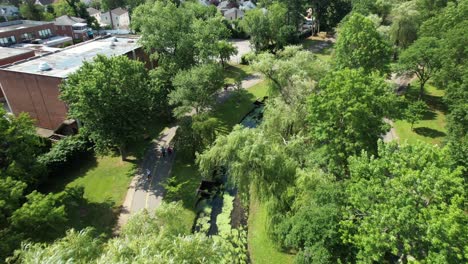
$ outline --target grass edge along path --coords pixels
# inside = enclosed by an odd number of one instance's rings
[[[294,259],[295,255],[288,254],[280,251],[268,235],[267,230],[268,223],[267,219],[268,215],[266,206],[257,200],[252,192],[249,209],[248,228],[248,247],[249,253],[252,263],[259,264],[285,264],[294,263]]]

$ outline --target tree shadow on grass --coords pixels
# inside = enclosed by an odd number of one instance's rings
[[[226,84],[234,84],[236,79],[242,80],[248,76],[248,73],[243,69],[239,67],[235,67],[230,65],[229,66],[225,68],[223,73],[225,80]]]
[[[422,120],[435,120],[437,115],[434,111],[428,110],[423,114]]]
[[[89,227],[94,227],[99,234],[105,234],[106,236],[110,236],[117,220],[117,215],[119,211],[115,206],[114,202],[109,199],[103,202],[98,203],[96,202],[91,202],[85,198],[77,196],[72,200],[65,201],[65,205],[69,221],[67,229],[73,228],[79,230]]]
[[[38,187],[38,190],[43,193],[55,192],[59,192],[64,190],[67,185],[75,180],[84,176],[88,173],[87,172],[97,167],[97,160],[96,156],[92,154],[82,156],[80,159],[75,159],[75,161],[70,163],[70,165],[66,166],[60,173],[56,173],[49,175],[48,179]]]
[[[253,103],[255,100],[254,96],[246,90],[242,89],[233,92],[231,96],[225,102],[214,107],[212,115],[220,120],[220,126],[216,130],[217,133],[222,134],[226,134],[230,132],[235,125],[239,123],[246,114],[252,110],[254,106]]]
[[[415,133],[416,133],[422,136],[432,138],[443,137],[447,135],[443,132],[433,129],[426,127],[417,127],[419,128],[414,128]]]

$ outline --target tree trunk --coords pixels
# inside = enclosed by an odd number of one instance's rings
[[[425,84],[426,81],[422,81],[421,79],[420,84],[420,90],[418,99],[421,100],[424,92],[424,88]]]
[[[127,159],[125,146],[122,144],[119,148],[121,156],[122,161],[126,161]]]

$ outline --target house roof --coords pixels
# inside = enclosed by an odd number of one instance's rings
[[[64,16],[57,17],[54,22],[55,25],[58,25],[71,26],[77,23],[85,23],[86,21],[87,20],[78,17],[74,17],[66,15],[62,15]]]
[[[91,8],[87,8],[87,10],[90,16],[94,15],[95,14],[100,13],[100,11],[94,8],[90,7]]]
[[[119,16],[124,14],[127,13],[128,13],[128,11],[124,9],[119,7],[120,8],[118,8],[111,10],[111,14],[112,13]]]
[[[237,8],[232,8],[224,12],[224,16],[226,17],[231,15],[232,14],[233,14],[239,18],[239,17],[243,17],[244,16],[244,12],[241,10]]]
[[[222,3],[221,1],[217,7],[219,9],[228,9],[229,2],[227,1],[222,1]]]
[[[58,1],[59,0],[36,0],[36,4],[43,5],[50,5]]]

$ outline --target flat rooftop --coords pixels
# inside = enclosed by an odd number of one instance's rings
[[[12,21],[0,23],[0,33],[17,30],[18,29],[29,28],[47,24],[51,24],[52,22],[35,21],[25,20],[19,20],[15,21]]]
[[[16,56],[27,53],[31,52],[31,50],[21,49],[8,48],[4,47],[0,47],[0,60],[3,59]]]
[[[58,51],[19,62],[6,66],[0,68],[2,70],[28,73],[62,78],[66,77],[80,68],[85,61],[91,61],[99,54],[109,57],[123,55],[128,53],[140,47],[141,46],[137,43],[138,37],[136,36],[130,36],[126,37],[111,37],[96,39],[66,48]],[[51,68],[51,70],[45,71],[41,71],[38,66],[46,62]]]

